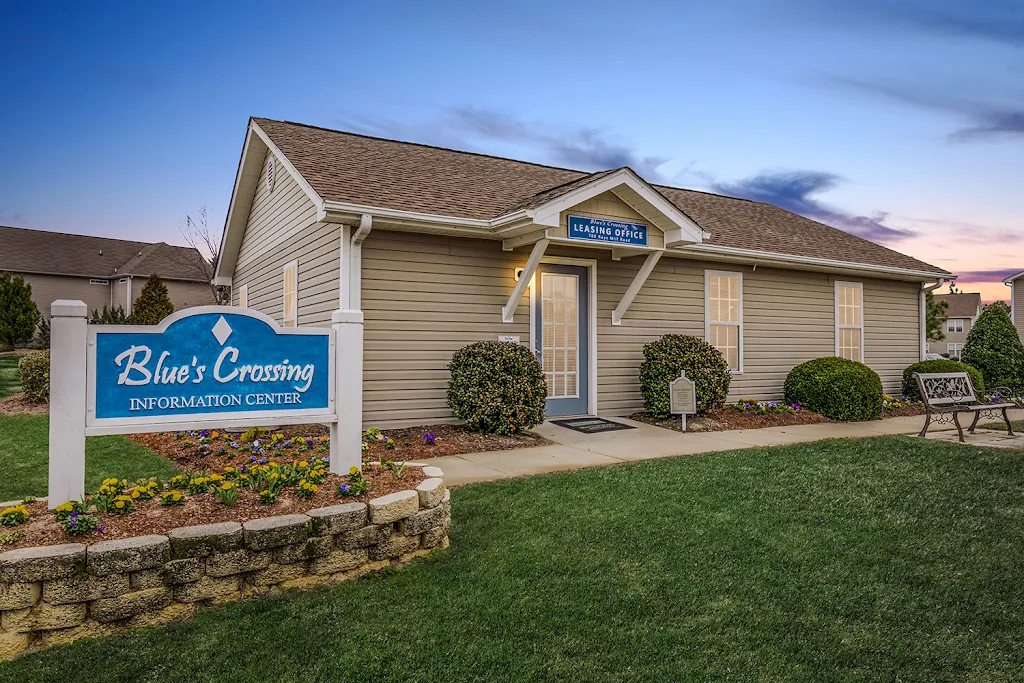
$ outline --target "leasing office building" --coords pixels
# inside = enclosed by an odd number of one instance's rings
[[[446,405],[447,365],[454,351],[473,341],[501,339],[525,344],[539,354],[548,382],[548,414],[625,415],[643,408],[637,375],[644,343],[670,332],[703,337],[719,348],[734,370],[731,397],[780,398],[788,370],[807,359],[834,354],[862,361],[878,371],[888,392],[899,393],[901,370],[924,355],[924,286],[951,278],[947,271],[771,205],[683,189],[651,185],[628,168],[588,173],[263,119],[250,120],[231,201],[215,282],[232,287],[232,304],[256,308],[286,325],[326,325],[337,308],[364,312],[363,423],[391,427],[452,420]]]

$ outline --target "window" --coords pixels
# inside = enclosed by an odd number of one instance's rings
[[[735,272],[705,271],[705,302],[706,340],[720,351],[734,373],[742,373],[742,274]]]
[[[238,307],[243,308],[247,308],[248,306],[247,285],[244,285],[238,288]]]
[[[963,343],[947,343],[947,354],[949,358],[954,359],[959,359],[963,348]]]
[[[295,327],[297,322],[297,260],[283,266],[283,320],[282,325],[285,327]]]
[[[836,355],[854,361],[863,362],[863,289],[861,283],[837,282],[835,284]]]
[[[962,333],[964,330],[964,323],[963,319],[949,319],[947,322],[947,331],[949,332]]]
[[[89,282],[90,285],[105,285],[103,286],[109,285],[108,280],[100,279],[90,279]]]

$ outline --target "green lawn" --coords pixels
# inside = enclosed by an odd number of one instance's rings
[[[0,355],[0,399],[21,391],[18,367],[18,362],[21,357],[20,355]]]
[[[1024,667],[1024,461],[1020,453],[893,437],[825,442],[646,462],[459,488],[453,495],[455,522],[451,549],[394,572],[308,593],[293,593],[202,611],[195,620],[113,639],[85,641],[27,656],[0,668],[3,681],[454,681],[1017,681]]]
[[[0,415],[0,501],[19,499],[25,496],[45,496],[47,492],[48,462],[48,440],[49,418],[45,415]],[[86,489],[95,489],[104,477],[115,476],[132,480],[145,476],[170,477],[176,472],[174,466],[167,460],[121,436],[90,437],[86,441]]]

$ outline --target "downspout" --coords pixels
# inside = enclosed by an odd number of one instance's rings
[[[937,289],[947,282],[947,278],[939,278],[936,284],[922,287],[919,297],[919,318],[920,340],[920,352],[919,359],[923,362],[927,353],[927,318],[926,299],[927,293],[931,292]]]

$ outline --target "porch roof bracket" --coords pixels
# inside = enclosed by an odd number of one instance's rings
[[[647,279],[657,264],[664,252],[659,250],[650,252],[634,279],[624,294],[621,300],[612,313],[612,326],[619,326],[624,315]]]
[[[502,310],[502,323],[513,323],[514,314],[543,256],[550,241],[546,239],[541,239],[535,243],[533,249],[506,305]]]

